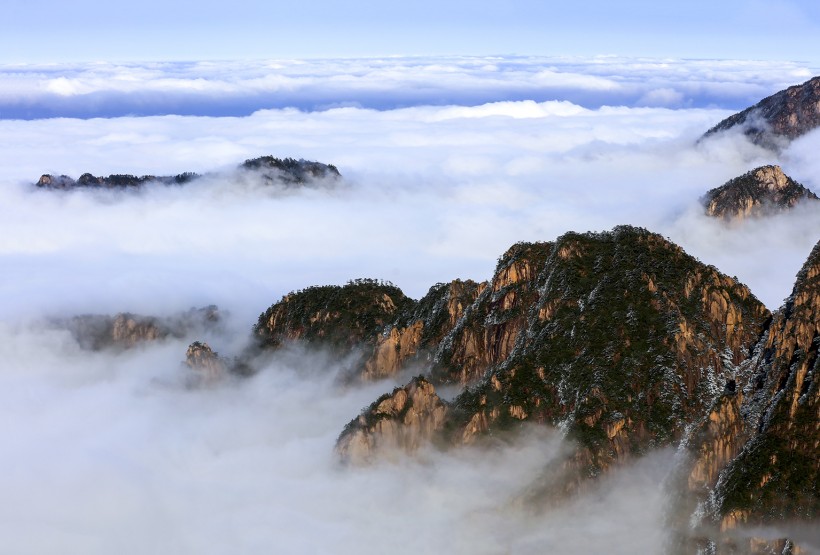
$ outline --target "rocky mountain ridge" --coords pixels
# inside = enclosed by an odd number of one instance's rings
[[[791,141],[813,130],[820,126],[820,75],[798,85],[790,87],[765,98],[756,104],[723,120],[710,129],[703,135],[702,139],[737,128],[754,143],[770,150],[779,151]]]
[[[816,377],[820,304],[818,290],[820,243],[815,249],[798,277],[790,302],[773,315],[743,285],[696,260],[659,235],[624,225],[608,233],[569,233],[550,243],[517,243],[500,258],[492,280],[482,283],[456,281],[435,286],[419,301],[407,300],[395,286],[369,282],[366,296],[355,282],[338,288],[320,309],[299,296],[315,294],[313,289],[286,296],[260,317],[255,333],[299,341],[311,326],[322,325],[312,344],[329,346],[321,338],[344,337],[342,353],[360,352],[351,368],[360,379],[373,379],[416,368],[423,373],[375,401],[345,427],[337,442],[340,459],[354,464],[413,450],[426,443],[455,447],[512,431],[526,422],[557,427],[577,447],[545,470],[543,481],[532,488],[535,500],[559,497],[583,487],[586,481],[653,449],[667,445],[680,447],[681,496],[691,501],[681,504],[686,538],[681,553],[694,546],[714,552],[760,552],[728,540],[725,532],[736,526],[793,518],[812,521],[817,515],[818,406]],[[351,334],[325,327],[342,319],[329,317],[374,301],[385,309],[379,321],[346,314],[345,319],[370,324]],[[459,383],[464,390],[449,403],[436,395],[436,386]],[[305,305],[312,308],[297,321],[310,324],[295,333],[276,314],[290,314],[290,322]],[[790,492],[786,501],[777,492]]]
[[[282,159],[271,156],[265,156],[244,161],[233,171],[237,174],[255,174],[261,177],[263,183],[290,186],[304,185],[321,179],[337,179],[342,176],[334,165],[300,159],[286,158]],[[76,180],[68,176],[43,174],[35,184],[40,188],[59,190],[67,190],[83,188],[119,189],[138,188],[150,183],[156,183],[164,185],[185,185],[212,174],[203,175],[192,172],[187,172],[171,176],[157,176],[149,175],[137,176],[126,174],[115,174],[104,177],[85,173]]]

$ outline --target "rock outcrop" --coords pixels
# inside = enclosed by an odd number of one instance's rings
[[[207,343],[196,341],[187,348],[185,365],[195,372],[196,381],[196,385],[206,385],[215,383],[226,375],[229,367],[227,362],[223,359],[215,352],[211,348]]]
[[[342,177],[335,166],[301,159],[286,158],[282,159],[270,156],[246,160],[234,172],[238,174],[256,176],[266,185],[276,184],[284,186],[298,186],[329,179],[334,180]],[[116,189],[138,188],[149,183],[156,183],[164,185],[183,185],[198,180],[205,176],[192,172],[187,172],[171,176],[113,174],[106,177],[85,173],[76,180],[66,175],[43,174],[36,183],[37,187],[49,189],[66,190],[81,188]],[[212,176],[219,174],[205,174]]]
[[[787,145],[790,141],[799,137],[820,126],[820,75],[800,85],[793,86],[772,95],[752,106],[723,120],[706,132],[703,138],[736,128],[740,129],[753,142],[765,148],[777,151]]]
[[[428,370],[432,382],[468,384],[480,378],[489,368],[507,359],[520,333],[527,327],[527,314],[537,296],[535,276],[552,248],[551,243],[518,243],[500,258],[493,278],[490,282],[454,281],[448,284],[436,284],[419,302],[407,298],[394,286],[365,280],[342,287],[314,287],[288,295],[261,315],[255,331],[265,349],[277,349],[287,340],[363,350],[363,355],[353,366],[353,374],[365,379],[376,379],[394,375],[405,369],[418,367]]]
[[[384,456],[393,453],[405,453],[412,452],[431,441],[444,425],[449,408],[437,395],[433,386],[424,378],[420,376],[412,379],[406,386],[394,389],[392,393],[385,394],[364,410],[360,416],[349,423],[341,435],[336,447],[338,453],[343,461],[349,463],[362,463],[372,461],[375,456]]]
[[[474,435],[515,426],[523,420],[559,426],[580,446],[578,476],[596,475],[611,465],[656,446],[670,444],[680,439],[687,424],[704,413],[734,377],[734,365],[744,359],[762,330],[769,312],[743,285],[692,258],[660,236],[636,228],[621,227],[608,234],[567,234],[556,241],[535,280],[538,297],[527,313],[527,324],[506,360],[492,368],[485,377],[454,400],[462,441],[470,441]]]
[[[729,181],[720,187],[708,191],[702,200],[707,215],[729,220],[763,216],[791,209],[799,203],[812,203],[820,200],[814,193],[785,174],[779,166],[770,165],[757,168]]]
[[[52,321],[52,325],[68,329],[82,348],[91,350],[114,349],[129,349],[145,342],[164,339],[169,337],[180,338],[195,332],[213,331],[218,328],[221,320],[220,312],[216,306],[212,305],[203,308],[193,309],[167,317],[159,317],[124,313],[120,313],[113,316],[92,314],[76,316],[69,319]]]
[[[752,436],[738,456],[731,461],[720,475],[710,500],[707,512],[725,529],[740,524],[759,524],[776,520],[812,520],[820,514],[820,497],[818,491],[820,440],[820,332],[820,241],[798,275],[794,289],[784,306],[775,313],[771,324],[756,349],[750,364],[750,378],[743,389],[747,400],[740,408],[746,422],[746,432]]]

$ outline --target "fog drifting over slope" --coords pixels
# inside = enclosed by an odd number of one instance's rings
[[[561,446],[557,438],[536,430],[506,449],[425,454],[364,469],[339,469],[331,448],[344,423],[393,384],[384,382],[346,390],[333,382],[334,363],[318,355],[284,355],[253,379],[199,390],[186,390],[181,362],[189,339],[163,342],[120,354],[82,352],[66,332],[42,329],[41,318],[90,312],[164,314],[214,302],[232,314],[226,335],[207,338],[222,354],[235,353],[258,314],[292,289],[361,277],[388,278],[416,299],[437,281],[490,278],[497,258],[514,242],[552,240],[566,231],[605,230],[624,222],[662,233],[705,262],[739,278],[773,310],[790,292],[795,274],[820,235],[820,216],[816,208],[736,226],[704,218],[697,200],[707,190],[764,163],[781,163],[785,172],[815,191],[820,192],[819,133],[801,138],[777,159],[736,136],[694,145],[699,134],[731,112],[727,110],[606,107],[591,109],[566,101],[516,101],[472,106],[423,106],[379,111],[350,107],[309,113],[291,109],[260,111],[243,118],[181,117],[0,121],[0,408],[0,437],[7,453],[0,461],[4,544],[16,553],[105,553],[266,551],[335,553],[399,551],[494,553],[561,552],[568,541],[577,552],[661,552],[663,499],[658,487],[671,454],[660,453],[633,469],[614,474],[598,489],[558,511],[532,515],[515,500]],[[211,178],[182,187],[152,186],[140,191],[43,191],[31,187],[41,173],[158,174],[229,169],[245,159],[266,154],[312,159],[337,165],[346,179],[338,185],[295,190],[270,189],[253,182]]]

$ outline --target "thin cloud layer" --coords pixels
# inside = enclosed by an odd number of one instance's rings
[[[528,100],[564,100],[589,108],[611,105],[663,107],[717,107],[738,109],[785,87],[805,80],[817,72],[817,68],[798,62],[745,62],[709,60],[543,57],[464,57],[441,58],[405,57],[362,59],[273,60],[253,62],[103,63],[67,65],[0,65],[0,79],[4,84],[0,97],[0,119],[35,119],[47,117],[99,117],[164,115],[245,116],[261,109],[289,108],[312,112],[344,105],[380,110],[423,105],[477,105],[492,102]]]

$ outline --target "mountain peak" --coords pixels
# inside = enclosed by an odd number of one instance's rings
[[[790,209],[799,203],[820,200],[814,193],[785,174],[778,165],[768,165],[756,168],[740,176],[730,180],[720,187],[708,191],[703,199],[707,215],[729,219],[743,219],[747,217],[755,217]]]
[[[756,104],[723,120],[706,132],[703,138],[737,127],[755,144],[771,150],[778,151],[791,141],[820,126],[820,75],[801,84],[790,87],[765,98]]]

